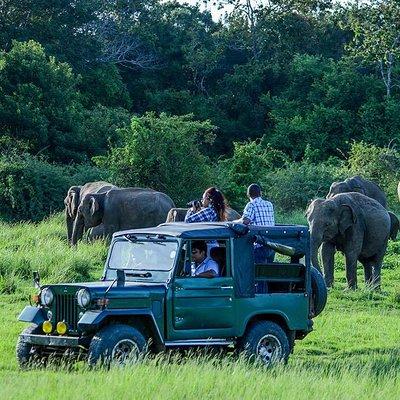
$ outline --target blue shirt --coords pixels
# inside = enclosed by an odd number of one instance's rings
[[[275,225],[274,213],[274,209],[272,203],[268,201],[264,200],[260,197],[256,197],[258,198],[251,199],[251,201],[247,203],[243,212],[242,218],[246,218],[250,220],[250,225],[271,226]]]
[[[195,276],[196,276],[204,272],[210,271],[214,271],[215,275],[215,276],[219,276],[219,264],[209,257],[206,257],[200,264],[196,266],[195,272]]]
[[[213,207],[212,206],[208,206],[195,213],[190,208],[187,212],[184,222],[190,223],[201,222],[213,222],[218,221],[218,217],[217,213]]]

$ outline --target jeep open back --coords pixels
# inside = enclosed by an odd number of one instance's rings
[[[87,283],[71,283],[41,286],[34,306],[26,306],[18,320],[32,323],[19,337],[16,350],[19,365],[23,367],[38,358],[45,360],[50,355],[68,358],[85,357],[90,365],[113,362],[126,363],[136,359],[147,350],[160,351],[168,347],[225,346],[242,350],[247,354],[268,364],[286,360],[293,349],[295,339],[303,339],[312,329],[312,318],[321,312],[326,303],[326,288],[321,274],[310,266],[308,228],[304,226],[249,227],[232,223],[200,223],[196,224],[170,223],[158,227],[117,232],[113,236],[103,275],[100,281]],[[211,255],[219,265],[220,275],[213,278],[193,277],[190,272],[191,251],[194,240],[204,240],[209,246]],[[273,248],[278,254],[279,261],[262,264],[254,264],[254,242]]]

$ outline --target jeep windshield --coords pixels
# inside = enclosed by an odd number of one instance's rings
[[[157,272],[163,271],[165,272],[169,271],[173,268],[178,246],[178,241],[154,240],[137,240],[133,241],[125,240],[121,240],[115,242],[112,248],[108,263],[108,269],[115,270],[124,270],[127,277],[149,278],[153,276],[152,271]]]

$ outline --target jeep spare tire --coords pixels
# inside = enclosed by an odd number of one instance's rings
[[[92,339],[89,348],[88,363],[90,366],[101,365],[108,367],[112,365],[117,365],[121,366],[134,364],[139,361],[141,357],[145,354],[147,346],[146,340],[143,334],[138,330],[132,326],[121,324],[112,324],[101,329]]]
[[[322,312],[326,305],[327,299],[327,288],[324,279],[322,275],[315,267],[311,267],[311,273],[310,271],[311,279],[311,305],[310,303],[311,311],[311,315],[314,317],[318,315]]]

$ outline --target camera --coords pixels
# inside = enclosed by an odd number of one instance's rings
[[[201,208],[202,204],[201,200],[193,200],[187,203],[188,208],[189,207],[194,207],[196,209]]]

